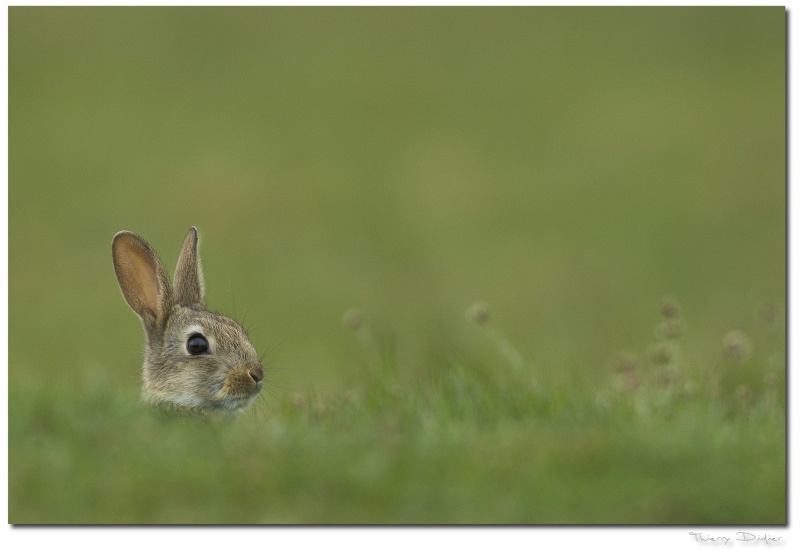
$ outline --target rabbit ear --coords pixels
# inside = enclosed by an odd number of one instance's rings
[[[198,233],[196,227],[191,227],[184,241],[179,255],[174,278],[174,294],[176,303],[187,307],[194,306],[204,306],[204,287],[203,276],[198,253]]]
[[[147,329],[163,327],[172,305],[171,289],[166,271],[155,252],[144,239],[129,231],[122,231],[113,236],[112,251],[114,267],[119,284],[125,299],[129,305],[142,319]]]

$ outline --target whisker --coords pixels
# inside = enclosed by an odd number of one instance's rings
[[[236,307],[235,296],[235,292],[231,285],[230,289],[232,300],[232,306],[234,318],[238,318]]]
[[[245,312],[243,319],[243,321],[246,319],[253,304],[252,300],[250,303],[250,304]]]

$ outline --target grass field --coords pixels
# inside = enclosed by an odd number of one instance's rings
[[[786,520],[786,363],[785,10],[781,8],[14,8],[9,9],[9,523],[785,524]],[[123,300],[113,273],[110,245],[113,233],[126,228],[144,235],[172,270],[182,238],[191,224],[199,227],[209,306],[238,318],[265,359],[268,385],[254,407],[234,421],[200,421],[164,416],[139,402],[142,326]]]

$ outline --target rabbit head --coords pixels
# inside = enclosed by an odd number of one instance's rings
[[[199,414],[240,412],[253,402],[262,388],[264,373],[258,354],[240,325],[228,317],[206,310],[204,298],[204,284],[198,252],[198,232],[193,226],[183,242],[174,275],[174,285],[170,284],[166,270],[155,252],[143,238],[129,231],[121,231],[114,236],[112,244],[113,263],[117,279],[126,302],[141,319],[145,332],[146,344],[143,366],[143,398],[168,410]]]

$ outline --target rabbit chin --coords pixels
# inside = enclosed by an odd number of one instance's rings
[[[226,395],[211,400],[195,395],[189,394],[162,396],[150,395],[148,400],[155,405],[167,410],[192,414],[212,414],[235,415],[247,408],[256,398],[259,392],[255,392],[247,396],[239,395]]]

